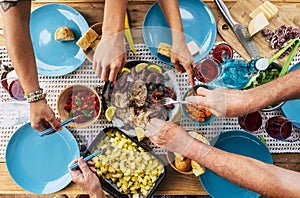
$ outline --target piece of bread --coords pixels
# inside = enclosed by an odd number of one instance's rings
[[[69,27],[65,26],[60,26],[62,27],[57,28],[55,32],[55,40],[58,41],[70,41],[75,39],[74,35],[72,31]]]
[[[168,43],[163,43],[161,42],[158,47],[158,51],[157,52],[162,55],[169,57],[170,57],[171,49],[172,48],[171,45],[167,44]]]
[[[191,165],[193,174],[198,177],[205,172],[205,168],[195,161],[193,160],[191,160]],[[190,134],[190,135],[195,138],[206,144],[210,144],[209,142],[204,135],[204,134],[201,133],[197,131],[192,131],[188,133]]]
[[[91,43],[95,41],[97,39],[98,35],[95,30],[94,30],[91,28],[89,28],[87,32],[78,40],[76,44],[81,48],[84,50],[87,50],[88,47],[90,47]]]
[[[97,39],[90,44],[90,46],[93,50],[94,52],[96,49],[96,48],[100,41],[101,40],[97,38]],[[100,36],[100,38],[101,38],[101,37]]]

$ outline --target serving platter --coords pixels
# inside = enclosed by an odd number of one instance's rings
[[[74,71],[83,63],[86,58],[83,52],[76,43],[81,36],[88,30],[89,26],[84,17],[75,9],[65,4],[46,4],[46,5],[39,7],[32,11],[31,15],[30,26],[31,38],[36,59],[38,73],[45,76],[60,76],[68,74]],[[70,28],[74,34],[75,40],[69,41],[56,41],[54,37],[56,29],[62,26],[66,26]]]
[[[203,59],[210,51],[213,47],[216,37],[217,32],[216,23],[214,16],[210,9],[206,4],[199,0],[179,0],[178,3],[184,31],[186,39],[186,43],[193,41],[197,44],[200,49],[200,52],[194,56],[194,62],[196,63]],[[172,45],[172,38],[170,28],[164,15],[158,3],[156,1],[149,9],[146,14],[143,23],[143,28],[142,32],[145,43],[153,56],[168,65],[173,66],[171,62],[169,57],[158,54],[157,50],[159,45],[161,42],[166,43]]]
[[[108,82],[104,86],[102,94],[103,104],[104,109],[112,106],[116,107],[116,112],[112,120],[113,125],[121,130],[129,136],[136,136],[135,128],[138,127],[145,129],[148,120],[154,117],[175,122],[179,121],[181,116],[180,105],[175,105],[171,108],[167,108],[158,102],[153,102],[157,96],[153,93],[162,91],[164,95],[169,96],[168,90],[174,94],[176,98],[180,98],[180,91],[178,83],[175,78],[175,71],[171,70],[163,70],[161,66],[145,61],[129,61],[124,67],[129,69],[119,76],[116,84]],[[153,65],[161,69],[161,73],[150,71],[148,68]],[[136,98],[142,98],[143,96],[145,101],[142,105],[137,104]],[[142,64],[148,65],[145,68],[137,72],[138,68]],[[133,92],[140,92],[134,96]],[[142,92],[141,89],[147,89]],[[120,101],[119,98],[125,98]]]
[[[8,142],[5,155],[7,168],[10,175],[19,186],[28,191],[37,194],[48,194],[56,192],[67,186],[71,181],[71,177],[68,171],[68,164],[74,159],[79,157],[79,149],[76,140],[69,130],[64,127],[61,131],[41,137],[40,136],[37,131],[32,128],[30,123],[27,123],[16,130]]]
[[[159,168],[160,167],[162,171],[155,179],[156,179],[149,190],[144,194],[142,196],[140,189],[136,189],[135,195],[138,195],[138,197],[143,197],[147,198],[151,198],[156,189],[166,176],[167,170],[163,161],[143,144],[139,142],[134,138],[127,135],[117,128],[115,127],[108,127],[100,131],[96,137],[90,145],[84,155],[86,156],[92,153],[97,150],[102,149],[107,149],[101,156],[107,156],[108,161],[110,167],[119,167],[114,170],[118,172],[122,171],[122,164],[130,166],[136,166],[135,170],[131,170],[127,178],[128,179],[126,183],[135,182],[134,176],[130,176],[131,174],[135,175],[146,162],[151,157],[151,163],[157,160]],[[110,173],[101,173],[102,177],[99,177],[103,189],[115,197],[122,198],[126,198],[133,197],[133,194],[131,192],[125,193],[121,190],[111,178],[107,178]],[[120,149],[124,152],[134,153],[135,157],[131,159],[126,157],[125,156],[126,162],[122,161],[122,157],[115,155]],[[144,179],[149,172],[148,168],[152,165],[148,165],[146,170],[139,174],[140,179]],[[138,160],[139,156],[143,156],[146,154],[148,157],[143,158],[140,165],[137,168],[136,163]],[[120,137],[122,138],[121,142],[126,142],[127,148],[118,141]],[[109,149],[113,149],[114,153],[108,156]],[[131,145],[137,148],[137,150],[132,149],[127,145]],[[104,167],[105,165],[102,160],[102,166]],[[126,170],[132,169],[127,167]],[[134,160],[131,163],[130,160]],[[119,160],[114,160],[117,158]],[[95,165],[96,169],[98,167]],[[153,174],[151,170],[151,174]],[[123,173],[123,177],[125,177]],[[139,184],[142,185],[142,183]]]

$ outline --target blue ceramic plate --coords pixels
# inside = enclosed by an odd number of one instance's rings
[[[223,131],[220,135],[213,138],[211,142],[212,146],[215,141],[214,147],[218,148],[222,150],[254,158],[261,161],[272,164],[272,158],[270,153],[268,149],[265,145],[259,138],[254,135],[242,130],[235,131]],[[199,177],[202,185],[205,189],[212,197],[219,198],[227,197],[234,198],[255,198],[260,196],[259,194],[254,192],[238,186],[219,176],[213,172],[208,169],[206,169],[205,173]]]
[[[300,128],[300,99],[296,99],[298,100],[292,100],[286,101],[282,107],[282,110],[285,116],[292,122],[295,127]],[[300,68],[300,62],[289,68],[288,72],[290,72],[292,71]]]
[[[68,171],[68,164],[74,159],[79,157],[79,149],[76,140],[67,128],[63,127],[62,131],[42,137],[39,136],[37,131],[31,128],[30,123],[27,123],[17,130],[10,139],[6,149],[6,164],[10,175],[17,184],[24,189],[33,193],[40,194],[49,194],[60,190],[67,186],[71,181],[71,177]]]
[[[45,76],[61,76],[72,72],[78,68],[85,60],[85,56],[83,52],[76,44],[77,41],[89,28],[88,24],[82,15],[77,11],[71,7],[63,4],[47,4],[36,9],[31,13],[30,28],[32,41],[36,59],[38,73]],[[55,41],[54,37],[56,29],[62,26],[67,26],[73,31],[75,40],[71,41]]]
[[[212,48],[214,44],[216,37],[217,30],[216,29],[216,22],[212,12],[206,4],[199,0],[178,0],[183,27],[185,34],[187,43],[193,40],[196,42],[200,49],[200,53],[196,54],[194,57],[194,62],[196,63],[203,59],[209,52]],[[161,42],[172,44],[171,32],[168,24],[158,3],[156,1],[149,9],[145,16],[143,24],[143,36],[145,43],[152,54],[161,61],[167,64],[173,66],[169,58],[159,54],[157,52],[158,47]]]

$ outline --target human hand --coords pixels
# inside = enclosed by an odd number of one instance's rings
[[[97,76],[101,77],[101,80],[106,81],[108,80],[112,82],[116,81],[117,76],[121,69],[125,64],[127,60],[127,58],[124,39],[124,32],[120,32],[114,34],[110,36],[106,36],[103,32],[102,37],[100,42],[97,47],[93,57],[93,69],[94,69]]]
[[[99,197],[104,197],[104,196],[100,182],[96,174],[95,175],[96,170],[94,167],[95,163],[91,161],[85,162],[81,156],[79,159],[76,159],[72,161],[69,165],[69,167],[76,162],[78,162],[79,168],[80,169],[72,169],[74,170],[69,169],[69,172],[72,178],[73,182],[74,182],[87,192],[88,192],[91,198],[92,196]],[[95,195],[100,195],[98,196]]]
[[[35,102],[30,103],[30,120],[32,128],[33,128],[40,132],[46,129],[51,127],[57,131],[61,130],[62,128],[62,126],[60,122],[60,119],[55,117],[55,115],[53,111],[48,105],[46,100],[44,98],[43,100],[39,100]]]
[[[184,154],[188,149],[193,141],[193,138],[182,128],[176,124],[172,122],[168,122],[155,118],[151,120],[151,121],[147,126],[146,128],[145,135],[146,136],[156,145],[160,147],[164,148],[169,151]]]
[[[186,72],[189,78],[189,83],[193,86],[195,85],[193,68],[194,66],[194,60],[192,55],[189,50],[185,41],[185,37],[183,32],[172,30],[172,44],[171,57],[171,61],[175,68],[177,72],[181,73]]]
[[[186,101],[193,102],[194,102],[205,108],[218,117],[232,117],[242,115],[250,112],[250,102],[249,98],[245,93],[245,91],[240,90],[236,90],[224,88],[218,88],[211,90],[201,87],[200,87],[196,90],[197,96],[192,96],[186,97]]]

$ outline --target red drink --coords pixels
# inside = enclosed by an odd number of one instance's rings
[[[261,127],[262,123],[262,117],[260,113],[258,112],[255,112],[251,113],[238,117],[238,121],[242,129],[246,130],[247,131],[252,132],[257,130]]]
[[[206,83],[211,81],[218,77],[220,73],[220,67],[219,62],[216,61],[212,59],[206,59],[202,62],[197,64],[195,68],[194,69],[194,74],[197,79],[201,82]]]
[[[9,93],[11,96],[13,98],[17,100],[25,100],[24,93],[24,91],[19,80],[17,79],[15,80],[14,80],[10,83],[9,88]]]
[[[284,117],[277,116],[269,119],[266,123],[265,128],[268,134],[272,137],[279,140],[283,140],[288,138],[291,134],[292,130],[292,124],[289,120]]]

